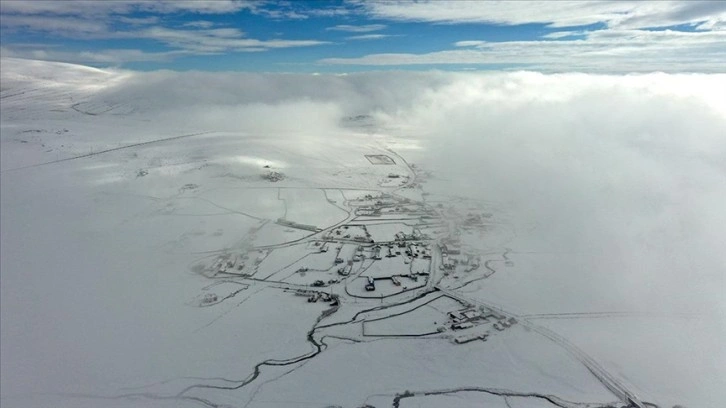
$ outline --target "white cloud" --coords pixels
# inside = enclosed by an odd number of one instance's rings
[[[353,10],[345,7],[324,7],[320,8],[316,8],[305,11],[309,16],[323,17],[330,17],[347,16],[353,13]]]
[[[199,53],[215,53],[241,51],[256,51],[275,48],[301,47],[319,45],[326,42],[315,40],[261,40],[244,37],[244,33],[235,28],[224,28],[193,30],[180,30],[161,27],[153,27],[130,35],[140,38],[153,39],[164,43],[171,47]]]
[[[549,1],[455,1],[376,1],[359,3],[370,15],[376,18],[406,21],[419,21],[445,23],[455,23],[478,22],[513,25],[532,23],[543,23],[555,27],[563,27],[604,23],[611,27],[636,28],[702,23],[713,24],[726,22],[726,3],[709,1],[661,1],[653,2],[631,1],[568,1],[558,2],[556,7]]]
[[[210,21],[200,20],[183,23],[180,29],[161,24],[163,15],[174,13],[219,14],[236,12],[243,9],[272,18],[278,18],[284,14],[289,18],[294,18],[289,11],[264,9],[264,1],[166,1],[158,2],[136,1],[108,1],[102,2],[72,1],[2,2],[2,29],[9,31],[23,31],[83,40],[116,39],[148,39],[157,41],[171,48],[162,52],[147,52],[125,49],[82,52],[75,56],[68,52],[43,51],[37,49],[29,50],[21,45],[6,44],[6,51],[32,58],[49,59],[52,54],[61,60],[87,63],[104,61],[121,63],[124,56],[130,61],[167,61],[174,57],[182,55],[234,52],[255,52],[278,48],[305,47],[325,44],[325,41],[305,39],[273,39],[267,40],[252,38],[236,28],[218,28]],[[129,17],[130,13],[139,11],[157,14],[144,17]],[[116,23],[123,23],[120,27]]]
[[[244,9],[253,9],[261,3],[257,1],[226,0],[204,1],[159,1],[127,0],[91,2],[80,0],[53,0],[47,1],[43,0],[29,1],[9,0],[2,2],[1,12],[11,14],[39,14],[60,15],[97,16],[115,14],[125,14],[137,11],[164,13],[190,12],[201,14],[224,14],[238,11]]]
[[[496,66],[509,65],[549,71],[627,72],[655,70],[721,72],[726,40],[722,30],[726,25],[726,3],[703,1],[699,2],[581,1],[558,2],[556,8],[548,1],[488,2],[464,1],[399,1],[361,2],[354,3],[371,16],[378,19],[452,24],[473,22],[510,25],[540,23],[555,27],[603,24],[606,28],[595,31],[575,30],[562,30],[543,35],[540,40],[561,40],[570,37],[585,37],[576,41],[517,41],[491,42],[475,39],[463,39],[453,44],[458,48],[424,53],[378,53],[355,58],[326,58],[320,62],[331,64],[352,64],[374,66],[400,65],[465,64],[490,64]],[[699,33],[643,30],[648,27],[662,27],[690,23]]]
[[[175,56],[195,54],[206,54],[230,52],[252,52],[283,48],[316,46],[327,42],[316,40],[293,40],[283,39],[263,40],[246,37],[241,30],[234,28],[214,28],[196,29],[207,25],[196,21],[193,29],[176,29],[159,26],[145,27],[132,31],[106,32],[102,24],[91,23],[87,25],[64,19],[55,20],[55,17],[24,17],[17,20],[11,20],[17,23],[35,24],[57,34],[71,36],[82,35],[87,38],[146,39],[154,40],[164,44],[172,49],[167,51],[154,53],[140,52],[131,53],[126,50],[119,50],[115,53],[111,50],[100,51],[101,55],[108,55],[113,52],[115,62],[117,57],[127,56],[129,57],[138,56],[127,61],[154,60],[161,60],[166,61]],[[85,58],[82,54],[72,58],[70,53],[46,53],[52,55],[63,56],[62,61],[87,62],[99,62]],[[29,55],[19,47],[6,46],[20,55]],[[48,59],[36,50],[34,54],[30,58]],[[85,55],[92,55],[99,52],[85,52]]]
[[[70,52],[44,47],[40,49],[25,47],[19,49],[8,47],[2,47],[0,50],[0,56],[7,58],[9,57],[35,60],[54,61],[81,64],[93,64],[118,65],[129,62],[146,62],[151,61],[158,62],[169,61],[181,56],[190,54],[190,52],[181,50],[161,52],[148,52],[136,49],[108,49],[93,51]]]
[[[464,47],[479,46],[487,43],[486,41],[478,40],[466,40],[464,41],[458,41],[453,44],[457,47]]]
[[[559,39],[574,36],[581,36],[586,34],[588,32],[584,31],[558,31],[550,33],[549,33],[543,36],[542,37],[542,38],[553,39]]]
[[[419,54],[402,53],[396,54],[372,54],[357,58],[328,58],[320,61],[329,64],[348,64],[376,66],[430,64],[495,64],[512,65],[521,64],[531,69],[547,71],[630,72],[657,71],[686,71],[723,72],[723,62],[726,58],[726,32],[696,32],[629,30],[602,30],[588,33],[585,39],[569,41],[525,41],[491,42],[475,40],[461,41],[454,44],[458,49]]]
[[[371,24],[367,25],[338,25],[326,28],[326,30],[339,31],[362,33],[382,30],[386,28],[386,25],[380,24]]]
[[[206,29],[210,28],[214,26],[214,23],[210,21],[200,20],[199,21],[195,21],[189,22],[183,24],[184,27],[189,27]]]
[[[140,1],[133,2],[135,6],[144,11],[166,13],[189,12],[203,14],[224,14],[236,12],[245,9],[254,9],[261,2],[237,0],[219,0],[211,1],[198,0],[194,1],[158,1],[154,2]]]
[[[262,15],[268,18],[276,20],[304,20],[310,17],[306,14],[301,13],[293,9],[280,7],[276,8],[256,7],[251,10],[252,14]]]
[[[365,34],[361,35],[358,35],[346,37],[346,39],[351,40],[371,40],[387,38],[392,36],[393,35],[379,34]]]
[[[22,15],[18,16],[5,17],[0,21],[0,25],[4,28],[17,29],[27,29],[33,31],[50,33],[58,35],[79,37],[89,35],[99,35],[108,33],[109,27],[105,21],[89,19],[83,19],[75,17],[59,16]]]
[[[160,61],[169,61],[179,56],[188,54],[188,52],[182,51],[152,52],[147,52],[135,49],[106,49],[108,50],[90,51],[85,51],[77,54],[73,53],[68,53],[68,58],[63,58],[59,55],[50,55],[54,58],[48,58],[54,60],[72,60],[82,61],[90,63],[115,64],[121,64],[127,62]]]
[[[158,16],[138,17],[125,17],[123,16],[118,18],[118,21],[131,25],[148,25],[155,24],[159,23],[160,19]]]

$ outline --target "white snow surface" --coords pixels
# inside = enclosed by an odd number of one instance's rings
[[[215,282],[193,269],[223,253],[243,253],[252,246],[301,240],[313,233],[273,224],[279,218],[325,228],[349,219],[344,201],[380,192],[382,177],[408,171],[402,159],[432,174],[422,185],[399,194],[420,201],[423,192],[448,205],[468,196],[493,213],[497,223],[470,245],[499,256],[507,250],[512,264],[495,263],[496,274],[458,289],[459,293],[525,316],[551,315],[532,319],[569,339],[648,401],[664,406],[719,408],[725,405],[726,275],[726,136],[726,75],[677,74],[607,75],[515,73],[373,73],[342,75],[138,72],[8,58],[0,62],[0,401],[2,407],[197,407],[200,401],[172,398],[188,386],[240,384],[265,359],[286,360],[315,351],[306,335],[327,306],[294,295],[282,285],[255,281],[212,307],[198,307],[200,296],[213,292],[223,297],[235,292],[236,284],[209,286]],[[257,380],[237,390],[195,389],[184,395],[231,406],[390,406],[396,393],[476,386],[552,394],[570,401],[605,403],[617,400],[575,358],[548,340],[518,325],[486,340],[457,345],[446,339],[387,339],[367,342],[342,329],[330,333],[350,335],[352,340],[326,338],[327,350],[291,366],[263,367]],[[463,392],[401,400],[401,406],[507,406],[503,398]],[[275,274],[311,251],[304,243],[276,251],[261,263],[255,279]],[[367,305],[363,299],[329,317],[329,322],[344,322]],[[510,407],[555,406],[541,400],[511,396]],[[344,118],[366,113],[375,127],[353,128]],[[371,165],[366,155],[389,155],[397,165]],[[285,175],[277,182],[262,177],[271,170]],[[565,313],[582,313],[577,319],[552,318]],[[585,314],[614,312],[603,319]]]

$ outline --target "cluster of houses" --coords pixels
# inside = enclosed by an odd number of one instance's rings
[[[402,285],[401,278],[409,278],[414,281],[418,281],[418,277],[414,274],[408,274],[406,275],[395,275],[388,277],[378,279],[389,279],[393,285],[398,286]],[[367,277],[365,283],[365,291],[375,291],[375,279],[372,277]],[[404,291],[408,287],[403,286]]]
[[[375,260],[381,260],[384,256],[390,258],[398,256],[404,253],[409,257],[414,258],[420,257],[424,259],[431,259],[431,250],[430,245],[426,245],[419,243],[408,243],[400,240],[397,244],[391,243],[384,246],[380,245],[376,245],[371,248],[372,252],[372,258]],[[363,249],[359,246],[359,250]]]
[[[439,267],[446,271],[454,271],[458,265],[466,266],[465,271],[470,272],[476,269],[480,266],[480,258],[481,257],[466,253],[462,254],[458,240],[452,240],[450,239],[439,245],[442,256],[442,263]]]
[[[492,310],[484,308],[477,309],[473,307],[471,307],[447,313],[451,324],[450,329],[456,331],[470,329],[474,326],[494,320],[492,327],[498,331],[501,331],[517,323],[517,319],[513,317],[508,318]],[[471,334],[454,338],[454,342],[460,344],[479,339],[486,340],[486,334]]]
[[[213,293],[206,293],[202,298],[200,301],[200,306],[210,306],[217,303],[219,299],[217,295]]]
[[[443,259],[442,263],[440,266],[440,268],[446,271],[454,271],[458,265],[462,265],[466,267],[465,272],[470,272],[478,268],[480,264],[480,258],[472,255],[466,255],[461,258],[453,257],[449,256]]]
[[[493,214],[489,213],[475,214],[477,213],[468,213],[461,224],[462,228],[473,228],[482,227],[486,221],[492,218]]]
[[[440,249],[443,257],[445,257],[449,255],[460,255],[461,253],[460,248],[457,246],[447,245],[446,243],[442,243],[441,245],[440,243]]]
[[[363,243],[373,243],[374,241],[364,225],[362,224],[350,224],[337,228],[331,232],[331,238],[342,239],[347,239]]]
[[[409,199],[398,200],[387,194],[383,194],[377,198],[372,195],[366,194],[361,201],[363,205],[357,207],[355,211],[357,216],[380,216],[385,209],[388,212],[402,212],[406,209],[400,207],[400,203],[410,203]]]
[[[426,245],[417,243],[412,243],[407,246],[405,253],[408,257],[416,258],[420,257],[424,259],[431,259],[431,250],[430,245]]]
[[[330,302],[331,306],[339,306],[339,299],[338,295],[328,293],[324,292],[314,291],[310,291],[298,290],[295,295],[302,296],[306,296],[309,303],[314,303],[320,301],[326,302]]]
[[[318,249],[320,253],[324,253],[328,251],[329,243],[324,241],[316,241],[314,244],[314,246],[318,247]]]
[[[380,216],[381,212],[381,209],[377,207],[364,207],[356,209],[356,215],[361,216]]]
[[[275,182],[280,181],[284,179],[284,174],[280,172],[272,171],[268,171],[260,176],[266,180],[271,182]]]
[[[246,276],[245,269],[245,263],[249,258],[248,254],[243,256],[230,254],[224,254],[217,259],[206,272],[211,276],[215,276],[219,274],[229,275]]]
[[[394,235],[395,241],[412,241],[419,240],[428,239],[428,236],[427,236],[416,229],[414,229],[412,233],[408,234],[407,234],[403,232],[399,232]]]

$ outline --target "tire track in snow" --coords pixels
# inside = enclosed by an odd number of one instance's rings
[[[95,152],[66,158],[45,162],[8,169],[0,171],[0,173],[5,173],[28,169],[62,162],[80,159],[99,155],[116,151],[157,143],[175,140],[212,133],[211,131],[181,135],[165,138],[157,139],[149,141],[136,143],[113,148],[103,150]]]

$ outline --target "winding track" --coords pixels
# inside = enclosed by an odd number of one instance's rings
[[[646,405],[639,399],[635,393],[630,390],[616,378],[606,370],[595,360],[582,350],[566,339],[550,330],[542,326],[536,324],[518,315],[504,310],[500,307],[479,300],[475,300],[464,296],[459,293],[437,286],[435,287],[445,294],[462,302],[481,305],[491,309],[496,310],[508,317],[514,317],[524,326],[533,331],[547,338],[563,348],[571,354],[587,368],[603,385],[620,399],[635,408],[646,408]]]

